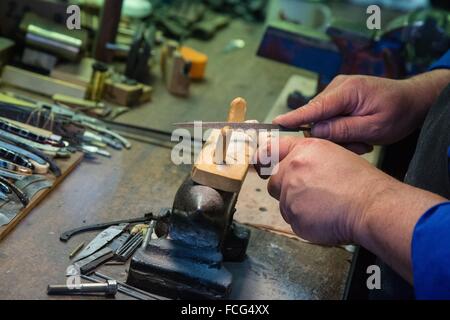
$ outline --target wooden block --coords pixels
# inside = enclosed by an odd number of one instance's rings
[[[191,176],[194,182],[220,190],[231,192],[239,192],[244,181],[248,170],[249,164],[256,150],[257,132],[249,129],[245,132],[241,130],[235,130],[231,131],[231,138],[226,138],[228,144],[224,162],[217,164],[215,155],[218,145],[218,140],[223,139],[223,134],[222,130],[213,130],[198,157],[192,171]],[[229,115],[228,120],[242,122],[245,118],[246,102],[242,99],[235,99],[232,104]]]
[[[78,85],[73,84],[68,82],[55,79],[32,72],[27,71],[19,68],[13,67],[8,65],[4,67],[2,75],[2,82],[12,86],[50,97],[55,94],[61,94],[78,98],[84,98],[86,93],[86,88]]]
[[[104,99],[113,103],[125,106],[131,106],[138,105],[143,94],[143,84],[134,85],[130,85],[123,83],[115,82],[108,78],[105,83]]]
[[[226,163],[226,158],[227,152],[230,142],[232,135],[232,130],[228,127],[224,127],[221,131],[221,136],[218,138],[214,158],[216,164],[222,164]],[[244,122],[245,120],[247,104],[245,100],[241,98],[235,98],[231,103],[227,122]]]

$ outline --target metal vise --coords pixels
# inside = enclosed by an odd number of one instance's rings
[[[176,195],[171,212],[166,220],[158,222],[156,229],[159,238],[150,241],[145,248],[141,248],[136,252],[131,261],[127,282],[131,285],[147,291],[171,298],[190,299],[217,299],[226,298],[231,291],[232,275],[223,265],[223,261],[242,261],[245,257],[250,235],[250,230],[233,222],[233,217],[238,194],[220,191],[209,187],[197,184],[188,178],[181,186]]]

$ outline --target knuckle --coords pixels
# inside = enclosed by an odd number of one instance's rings
[[[357,75],[349,77],[346,81],[346,84],[350,87],[354,89],[357,88],[365,88],[367,84],[367,79],[363,76],[362,76]]]
[[[332,129],[332,138],[333,136],[333,132],[335,136],[339,136],[341,140],[348,140],[351,138],[351,134],[349,125],[344,121],[340,121],[336,126],[337,127],[334,133]]]
[[[333,82],[336,83],[341,82],[346,80],[346,78],[347,80],[349,76],[348,75],[340,74],[336,76],[332,81],[333,84]]]

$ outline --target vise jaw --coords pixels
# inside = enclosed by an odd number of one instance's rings
[[[231,291],[232,275],[223,265],[223,261],[242,261],[245,257],[250,235],[250,230],[232,221],[238,194],[221,191],[205,186],[196,184],[189,176],[181,186],[176,194],[172,210],[167,219],[159,222],[156,228],[159,238],[149,242],[145,248],[140,248],[132,258],[128,275],[127,283],[144,290],[171,298],[186,299],[219,299],[226,298]]]

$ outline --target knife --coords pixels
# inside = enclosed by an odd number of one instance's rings
[[[74,262],[81,260],[93,254],[104,247],[107,244],[118,236],[128,227],[127,223],[123,224],[112,226],[103,231],[99,234],[75,257]]]
[[[228,127],[232,129],[255,130],[265,130],[269,131],[273,130],[277,130],[285,132],[290,132],[311,131],[311,128],[305,126],[294,128],[288,128],[280,125],[265,123],[252,123],[220,122],[207,122],[198,121],[194,122],[174,123],[173,125],[179,128],[192,128],[197,127],[205,129],[221,129],[225,127]]]

